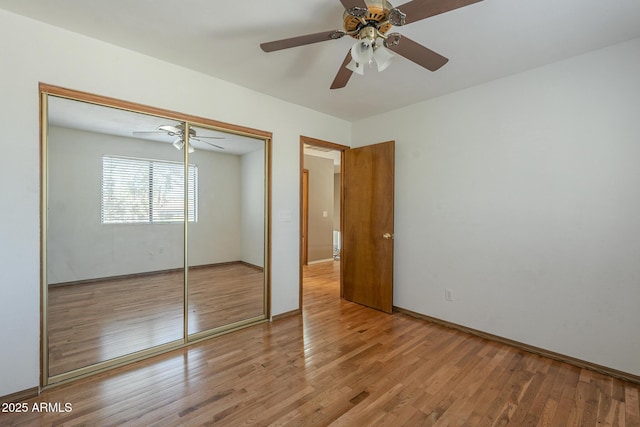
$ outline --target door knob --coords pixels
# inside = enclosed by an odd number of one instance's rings
[[[393,235],[389,233],[384,233],[382,237],[385,239],[393,239]]]

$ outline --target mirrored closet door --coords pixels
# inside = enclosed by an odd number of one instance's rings
[[[201,126],[191,126],[189,134],[189,142],[192,152],[189,156],[190,161],[198,165],[198,184],[201,190],[197,203],[200,214],[198,220],[188,223],[189,270],[188,275],[188,297],[189,303],[188,334],[198,336],[205,331],[226,329],[258,319],[263,315],[265,303],[264,268],[265,254],[264,248],[265,224],[264,205],[265,193],[265,144],[255,139],[225,133]]]
[[[43,91],[43,369],[46,385],[185,345],[190,341],[267,319],[267,233],[268,137],[189,120],[182,117],[147,113],[85,100]]]

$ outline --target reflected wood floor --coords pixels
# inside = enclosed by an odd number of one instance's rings
[[[51,376],[177,340],[183,339],[183,271],[174,271],[120,278],[63,286],[53,286],[49,288],[48,329],[50,360],[49,367]],[[241,263],[231,263],[189,269],[189,334],[199,332],[258,316],[264,313],[264,301],[263,274],[261,270]]]
[[[0,414],[0,425],[194,426],[203,425],[228,426],[249,425],[268,426],[498,426],[640,426],[639,386],[532,354],[400,314],[390,315],[339,299],[337,261],[305,268],[304,314],[254,326],[122,368],[45,391],[39,397],[26,401],[30,405],[40,402],[72,404],[72,412],[57,414]]]

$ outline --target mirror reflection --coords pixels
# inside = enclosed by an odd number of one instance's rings
[[[180,121],[57,97],[48,96],[46,257],[48,366],[51,377],[142,351],[185,342],[185,322],[189,334],[205,332],[266,315],[264,269],[265,141],[202,127],[193,127]],[[185,313],[185,259],[188,264],[188,314]],[[185,240],[189,248],[185,258]]]
[[[192,127],[189,140],[193,150],[188,159],[198,166],[200,191],[198,201],[199,216],[197,221],[189,223],[189,319],[189,335],[229,325],[259,316],[264,312],[264,224],[265,152],[263,143],[246,138],[240,140],[229,135],[201,127]]]

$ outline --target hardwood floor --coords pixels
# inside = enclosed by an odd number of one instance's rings
[[[640,426],[639,386],[430,323],[401,314],[390,315],[339,299],[337,261],[305,268],[304,314],[257,325],[132,365],[44,391],[39,397],[25,401],[29,410],[21,414],[0,414],[0,425],[194,426],[198,425],[235,426],[241,425],[340,426],[526,426]],[[41,402],[59,406],[64,411],[66,402],[71,405],[71,412],[39,413],[30,409]]]
[[[65,286],[52,286],[49,290],[48,329],[49,343],[49,367],[51,376],[177,340],[183,339],[183,271],[174,271]],[[261,270],[239,263],[193,268],[189,272],[189,334],[197,333],[261,315],[264,311],[264,295],[263,274]]]

